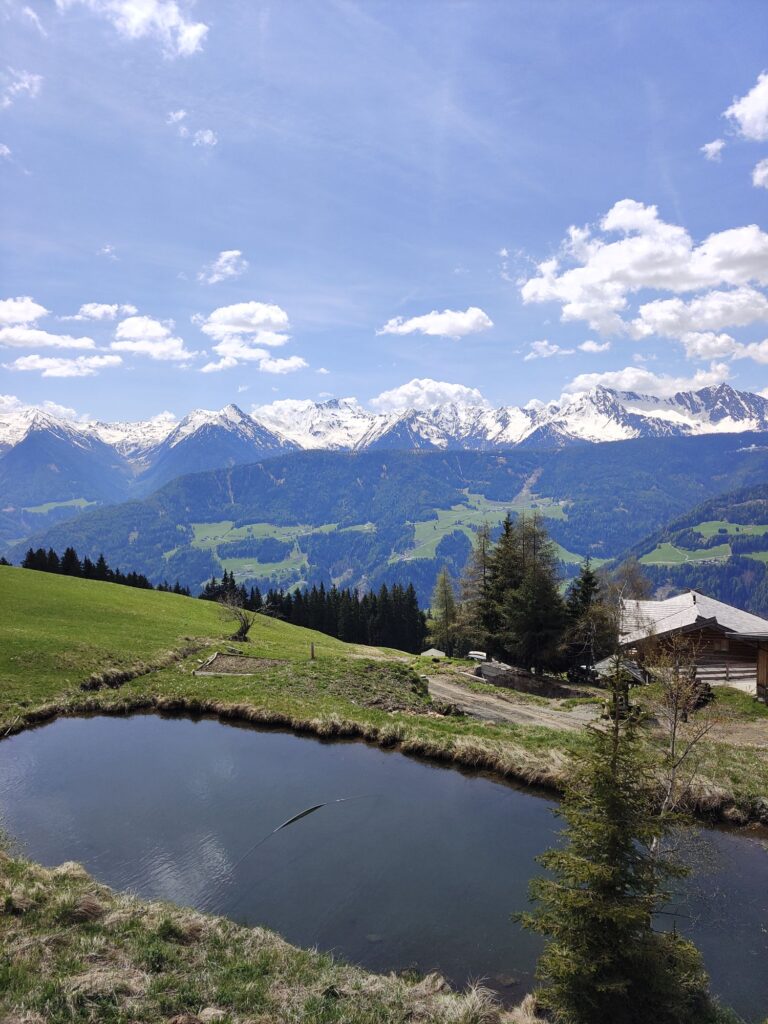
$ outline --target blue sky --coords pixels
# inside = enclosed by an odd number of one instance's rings
[[[549,399],[599,383],[666,393],[725,380],[758,391],[768,386],[768,77],[768,9],[763,2],[476,2],[196,0],[7,0],[0,8],[0,169],[2,200],[0,339],[0,390],[6,408],[48,401],[100,418],[137,418],[235,402],[247,409],[279,399],[353,396],[378,408],[457,397],[499,405]]]

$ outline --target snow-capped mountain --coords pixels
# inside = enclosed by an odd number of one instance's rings
[[[194,410],[178,422],[168,412],[147,421],[110,423],[66,421],[45,410],[30,408],[0,415],[0,464],[32,435],[56,437],[57,450],[68,445],[86,456],[97,449],[101,463],[109,452],[112,465],[120,470],[120,479],[134,480],[134,489],[144,492],[182,474],[238,464],[297,449],[354,450],[494,450],[519,446],[548,448],[577,443],[596,443],[651,437],[768,431],[768,399],[722,385],[662,398],[599,387],[546,404],[492,408],[483,405],[452,403],[424,410],[410,409],[380,413],[368,411],[352,398],[322,402],[288,400],[256,408],[251,415],[232,404],[220,410]],[[39,444],[23,448],[28,453],[26,465],[15,457],[17,472],[38,479],[43,501],[50,501],[49,484],[56,479],[58,495],[64,482],[56,459],[39,465],[31,453],[44,447]]]
[[[268,405],[254,408],[253,415],[270,429],[288,439],[302,449],[347,450],[357,448],[376,422],[381,421],[390,422],[386,416],[373,414],[367,411],[354,399],[342,398],[318,403],[308,400],[280,400]]]
[[[87,429],[111,446],[120,454],[130,461],[141,462],[150,451],[159,444],[174,430],[178,422],[176,416],[169,412],[164,412],[148,420],[136,422],[122,422],[108,423],[96,421],[87,425]]]

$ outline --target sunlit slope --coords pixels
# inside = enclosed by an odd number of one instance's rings
[[[16,568],[0,566],[0,720],[13,705],[36,704],[78,687],[90,674],[110,669],[132,668],[141,662],[154,663],[168,653],[187,647],[193,643],[224,638],[233,631],[233,624],[223,621],[219,605],[163,592],[140,590],[103,582],[83,580]],[[342,655],[357,650],[331,637],[257,615],[247,653],[272,658],[306,660],[310,642],[315,640],[320,654]]]

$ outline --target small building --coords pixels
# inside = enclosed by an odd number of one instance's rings
[[[421,653],[421,657],[437,659],[438,658],[445,658],[446,656],[445,652],[434,648],[431,648]]]
[[[755,695],[762,701],[768,702],[768,620],[744,611],[692,590],[686,593],[660,601],[646,600],[623,600],[622,647],[626,650],[635,650],[642,662],[643,651],[653,643],[660,642],[675,635],[689,636],[694,642],[697,680],[714,685],[730,685]]]

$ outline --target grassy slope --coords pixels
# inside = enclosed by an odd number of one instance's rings
[[[468,718],[436,716],[407,659],[395,652],[353,647],[318,634],[259,616],[245,652],[278,661],[245,678],[192,676],[203,655],[202,649],[154,671],[145,670],[193,642],[210,650],[231,648],[217,606],[181,597],[0,567],[0,734],[61,711],[94,710],[125,711],[135,707],[212,711],[226,717],[291,725],[323,735],[357,735],[416,754],[435,756],[532,780],[558,783],[567,769],[567,756],[581,741],[579,734],[536,727],[486,724]],[[395,979],[376,978],[332,962],[329,957],[296,950],[267,933],[108,893],[73,868],[57,874],[15,859],[0,864],[0,926],[7,955],[0,954],[0,1012],[29,1010],[29,1024],[51,1021],[155,1022],[208,1006],[226,1008],[226,1021],[403,1022],[407,1020],[483,1022],[497,1019],[481,1001],[448,999]],[[768,792],[768,756],[741,750],[713,751],[707,760],[743,803]],[[93,674],[117,667],[125,669],[138,665],[146,671],[118,687],[83,693],[79,684]],[[104,908],[93,920],[77,920],[79,902],[90,892]],[[318,658],[310,662],[307,647],[315,640]],[[190,927],[197,937],[178,937]]]
[[[188,701],[215,711],[232,711],[257,720],[286,721],[329,734],[338,731],[357,734],[470,764],[474,763],[535,780],[556,782],[562,770],[562,755],[575,744],[572,735],[545,729],[487,725],[471,720],[413,713],[431,711],[428,699],[413,690],[414,675],[406,654],[345,644],[325,635],[259,616],[243,653],[278,660],[280,664],[260,668],[258,675],[243,677],[208,677],[191,675],[205,652],[235,646],[224,639],[232,627],[222,621],[218,605],[176,596],[0,566],[0,733],[36,717],[40,708],[119,708],[143,703]],[[80,684],[96,673],[134,667],[143,672],[117,688],[84,693]],[[199,649],[169,665],[167,655],[194,645]],[[309,661],[309,642],[315,642],[317,659]]]
[[[474,989],[462,995],[441,994],[435,976],[419,981],[372,975],[334,960],[330,955],[296,949],[265,928],[247,928],[169,905],[143,902],[96,885],[78,865],[66,864],[51,870],[0,854],[0,931],[4,939],[0,956],[0,1018],[8,1024],[194,1024],[212,1020],[224,1024],[406,1024],[407,1020],[430,1024],[498,1024],[500,1016],[488,997]],[[512,1020],[534,1022],[532,1017],[513,1015]]]
[[[404,654],[348,645],[327,636],[258,615],[245,653],[275,660],[252,676],[210,677],[192,675],[205,653],[234,646],[225,639],[232,626],[222,621],[218,605],[176,596],[0,566],[0,734],[60,710],[127,709],[137,707],[185,708],[306,729],[325,735],[356,735],[411,752],[487,769],[525,780],[560,785],[566,771],[568,754],[581,744],[581,734],[541,727],[486,723],[470,718],[435,715]],[[719,790],[722,804],[731,796],[746,809],[768,793],[768,750],[709,745],[705,762],[711,779],[702,792]],[[117,687],[84,692],[80,684],[111,669],[133,676]],[[730,708],[737,718],[749,721],[748,711]],[[309,660],[309,642],[315,642],[316,660]]]

